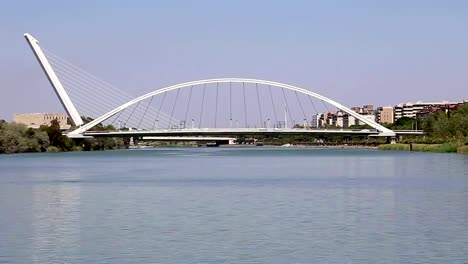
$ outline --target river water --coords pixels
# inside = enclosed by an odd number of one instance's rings
[[[372,150],[300,149],[290,148],[173,148],[116,151],[10,155],[0,155],[0,263],[468,263],[468,155],[397,152],[381,152]]]

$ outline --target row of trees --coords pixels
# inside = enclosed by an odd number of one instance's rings
[[[5,153],[47,152],[70,151],[83,150],[87,151],[94,150],[104,150],[126,148],[129,144],[129,140],[120,138],[104,138],[94,139],[96,138],[74,140],[62,135],[59,122],[57,120],[53,120],[49,126],[42,126],[38,129],[28,128],[25,125],[13,123],[8,123],[4,120],[0,120],[0,154]],[[102,130],[112,130],[114,127],[104,127],[101,125],[95,129]]]
[[[45,152],[50,145],[50,140],[47,132],[41,130],[26,128],[26,126],[18,124],[8,124],[5,120],[0,120],[0,153],[11,153],[34,152]]]
[[[431,139],[440,143],[448,142],[461,143],[465,144],[468,143],[468,104],[464,104],[457,109],[446,112],[443,111],[432,113],[424,120],[420,120],[421,126],[426,132],[429,139]]]
[[[394,130],[424,130],[427,134],[423,136],[404,136],[402,143],[453,143],[457,145],[464,145],[468,143],[468,104],[464,104],[457,109],[446,112],[442,111],[431,113],[425,118],[419,118],[415,119],[407,117],[400,118],[394,124],[384,124],[385,127]],[[310,136],[298,135],[296,136],[288,135],[271,137],[256,137],[266,144],[282,144],[287,143],[310,144],[346,144],[375,145],[386,143],[386,138],[346,135],[320,135]],[[354,129],[372,129],[369,125],[356,125],[349,128]],[[299,124],[297,127],[301,127]]]

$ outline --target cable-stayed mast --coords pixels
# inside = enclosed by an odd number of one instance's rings
[[[64,88],[52,67],[46,57],[39,45],[39,42],[34,37],[27,33],[25,33],[24,36],[36,57],[48,79],[60,101],[65,110],[70,118],[72,122],[75,126],[80,126],[84,123],[78,112]]]

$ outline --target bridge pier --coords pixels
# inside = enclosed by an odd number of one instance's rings
[[[396,136],[390,136],[386,138],[387,144],[395,144],[397,143],[397,139]]]

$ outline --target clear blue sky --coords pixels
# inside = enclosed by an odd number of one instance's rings
[[[249,1],[22,1],[3,1],[0,11],[1,48],[0,53],[0,118],[11,119],[13,113],[28,112],[63,112],[60,105],[23,37],[23,32],[29,32],[39,39],[42,46],[131,94],[137,95],[168,85],[190,80],[219,77],[250,77],[278,81],[300,86],[322,94],[349,106],[366,104],[385,105],[418,100],[455,100],[468,99],[468,1]]]

